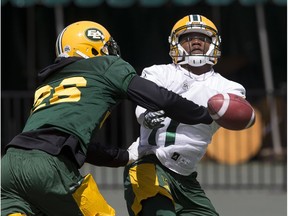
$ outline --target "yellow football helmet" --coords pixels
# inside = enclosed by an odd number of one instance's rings
[[[171,33],[168,40],[170,44],[170,51],[169,53],[172,59],[175,64],[188,64],[195,67],[199,67],[208,64],[215,65],[218,59],[221,55],[220,47],[221,39],[217,29],[215,25],[210,20],[205,17],[201,15],[189,15],[184,17],[177,22],[172,29]],[[206,53],[202,54],[188,54],[183,47],[179,44],[179,37],[182,35],[191,32],[195,32],[204,34],[210,37],[212,41],[210,45],[209,49]]]
[[[109,32],[101,25],[95,22],[89,21],[80,21],[69,25],[59,34],[56,43],[56,56],[70,57],[73,56],[80,56],[84,58],[88,58],[96,56],[109,55],[113,55],[120,56],[120,48],[111,36]]]

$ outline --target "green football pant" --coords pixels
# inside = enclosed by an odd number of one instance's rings
[[[219,215],[201,187],[197,179],[197,173],[195,172],[188,176],[182,176],[168,169],[162,165],[155,155],[148,155],[133,163],[125,167],[124,176],[124,193],[129,215],[134,216],[138,215],[142,216],[161,215],[161,211],[166,211],[168,215],[173,215],[173,207],[174,209],[174,215],[181,216],[217,216]],[[153,203],[148,201],[153,198]],[[165,200],[162,198],[164,197],[168,198]],[[149,211],[149,205],[151,210],[152,212]]]
[[[115,216],[115,211],[106,202],[99,191],[96,183],[90,174],[84,177],[81,176],[76,166],[67,157],[60,155],[56,157],[39,150],[27,150],[12,148],[10,147],[7,152],[3,157],[1,161],[1,215],[6,216],[11,214],[20,215],[14,213],[20,213],[31,216],[35,215],[62,216],[66,215],[73,216],[95,216],[96,214],[108,216]]]

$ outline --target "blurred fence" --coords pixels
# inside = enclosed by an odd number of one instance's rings
[[[287,176],[286,171],[287,167],[285,162],[281,162],[269,161],[265,162],[255,161],[242,164],[232,165],[220,164],[213,161],[202,161],[198,166],[197,170],[198,174],[197,178],[203,188],[207,189],[232,190],[247,190],[251,189],[256,190],[280,191],[287,192]],[[98,185],[102,189],[123,189],[123,168],[117,168],[95,167],[86,163],[81,169],[81,173],[84,175],[88,173],[92,174]]]
[[[276,103],[280,138],[281,144],[277,147],[278,151],[275,151],[275,146],[273,143],[272,133],[275,128],[271,128],[269,109],[270,104],[267,101],[267,94],[262,91],[249,91],[248,99],[257,111],[257,124],[250,129],[239,132],[233,132],[221,131],[217,132],[208,148],[206,156],[202,160],[198,167],[198,178],[203,187],[214,189],[272,189],[287,191],[287,157],[286,153],[287,141],[287,95],[286,91],[275,93],[272,95]],[[28,117],[33,100],[33,93],[29,91],[2,91],[1,100],[1,121],[2,125],[1,130],[1,150],[18,133],[20,133]],[[125,148],[135,140],[139,133],[139,127],[134,116],[134,106],[130,102],[121,104],[112,114],[111,117],[101,131],[98,137],[102,142],[119,143]],[[122,178],[123,168],[114,168],[94,167],[87,164],[80,171],[84,173],[91,172],[101,188],[122,188]],[[281,153],[279,154],[279,147],[281,148]]]

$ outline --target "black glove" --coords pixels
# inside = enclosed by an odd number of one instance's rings
[[[155,112],[151,112],[147,110],[144,114],[144,119],[143,124],[145,128],[149,129],[153,129],[160,128],[164,126],[165,125],[161,123],[163,122],[165,118],[164,114],[165,114],[163,110],[160,110]]]

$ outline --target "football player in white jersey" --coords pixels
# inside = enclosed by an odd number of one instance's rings
[[[204,155],[213,135],[220,126],[214,122],[209,125],[205,124],[188,125],[177,122],[165,116],[164,111],[154,112],[149,112],[143,108],[138,106],[136,110],[137,119],[141,126],[140,136],[130,148],[135,148],[135,153],[138,149],[139,156],[144,155],[138,160],[125,168],[124,177],[125,197],[129,215],[139,215],[143,216],[160,215],[171,216],[177,215],[214,216],[219,215],[196,179],[197,175],[196,168],[198,163]],[[170,53],[173,63],[169,64],[155,65],[144,69],[141,76],[186,98],[206,107],[208,99],[218,93],[232,93],[245,98],[245,89],[241,84],[228,80],[215,71],[213,67],[221,55],[220,46],[221,40],[216,27],[210,20],[201,15],[188,15],[179,20],[174,26],[169,37]]]

